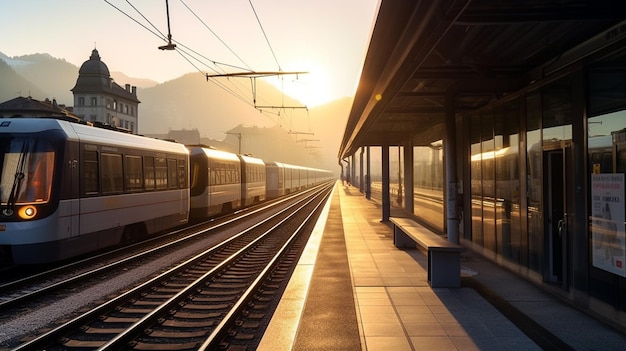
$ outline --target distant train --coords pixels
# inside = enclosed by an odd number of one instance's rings
[[[17,118],[13,119],[0,119],[0,158],[2,169],[0,176],[0,261],[24,264],[54,262],[137,239],[185,224],[191,219],[200,219],[228,212],[328,181],[334,177],[333,172],[278,163],[266,163],[260,159],[216,150],[201,146],[190,146],[56,119],[40,118]]]

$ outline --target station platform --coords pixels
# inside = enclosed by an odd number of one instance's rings
[[[375,202],[368,200],[355,188],[337,183],[266,332],[257,350],[267,351],[286,350],[310,351],[315,350],[504,350],[626,350],[626,335],[598,321],[503,268],[467,250],[462,254],[462,288],[431,288],[427,282],[427,256],[418,249],[398,249],[393,244],[393,229],[390,223],[381,223],[381,206]]]

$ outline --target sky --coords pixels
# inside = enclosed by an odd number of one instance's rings
[[[191,72],[202,74],[228,74],[249,71],[264,72],[309,72],[301,75],[285,74],[268,78],[271,83],[309,107],[355,94],[379,5],[379,0],[102,0],[0,0],[0,30],[3,34],[0,44],[0,52],[11,57],[37,53],[46,53],[79,66],[88,59],[95,47],[110,71],[120,71],[131,77],[151,79],[161,83]],[[157,49],[167,43],[168,28],[167,3],[169,10],[169,32],[177,49],[173,51]]]

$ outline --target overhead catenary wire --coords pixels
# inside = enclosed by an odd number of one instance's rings
[[[249,70],[252,70],[248,64],[246,64],[244,60],[228,45],[222,40],[220,36],[215,33],[186,3],[182,0],[179,1],[191,12],[191,13],[198,21],[218,39],[236,58]]]
[[[258,23],[267,43],[276,63],[279,71],[282,71],[281,67],[279,63],[272,47],[267,36],[259,18],[253,4],[252,5],[252,0],[249,0],[249,3],[256,18]]]
[[[168,36],[163,33],[135,6],[129,0],[125,0],[128,5],[134,9],[149,26],[145,24],[108,0],[103,0],[109,5],[128,18],[146,30],[160,39],[166,42],[165,47],[173,46],[175,51],[196,70],[201,73],[207,78],[211,76],[200,68],[201,66],[217,75],[226,73],[225,68],[231,68],[243,71],[255,72],[232,50],[183,0],[181,2],[205,27],[209,31],[238,58],[245,67],[225,63],[210,59],[185,45],[178,40],[172,39],[169,21],[169,6],[166,0],[168,27]],[[245,98],[244,88],[240,85],[231,81],[231,85],[235,88],[234,90],[225,84],[212,80],[213,84],[224,90],[246,104],[258,110],[259,112],[278,124],[283,125],[280,112],[269,111],[270,109],[285,108],[285,106],[273,106],[270,104],[257,105],[250,102],[249,98]],[[251,1],[250,5],[276,63],[281,71],[280,65],[263,27]],[[256,102],[256,93],[254,93],[253,98]]]
[[[207,74],[195,64],[192,62],[196,62],[214,73],[226,72],[220,67],[228,67],[241,70],[245,70],[245,68],[209,59],[203,55],[176,40],[171,40],[178,45],[177,52],[193,67],[205,76]],[[167,41],[166,36],[135,6],[128,0],[126,2],[134,11],[138,13],[141,18],[150,25],[154,29],[152,29],[108,0],[103,0],[109,5],[128,18],[152,34],[161,39]],[[248,98],[244,98],[241,91],[238,93],[227,87],[224,84],[213,82],[215,84],[240,100],[245,102],[250,106],[254,108],[255,107],[248,102]],[[213,68],[203,60],[203,59],[213,64],[216,68]]]

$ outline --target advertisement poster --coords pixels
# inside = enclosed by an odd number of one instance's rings
[[[592,221],[591,225],[592,237],[592,258],[593,266],[626,278],[626,266],[625,257],[626,247],[624,217],[625,210],[624,199],[624,174],[620,173],[618,174],[592,174],[591,183],[592,207]]]

